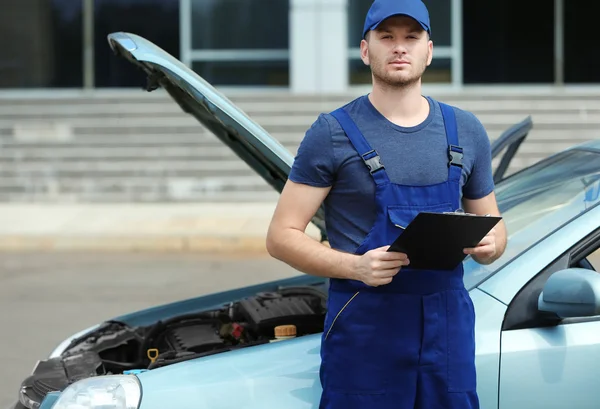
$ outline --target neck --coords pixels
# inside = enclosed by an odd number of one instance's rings
[[[398,125],[408,127],[417,125],[425,120],[429,113],[429,105],[425,98],[421,95],[421,83],[419,81],[407,86],[395,87],[379,83],[374,81],[373,91],[369,94],[369,99],[374,107],[384,116],[392,122]]]

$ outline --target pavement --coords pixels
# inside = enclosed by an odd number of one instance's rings
[[[91,251],[130,252],[145,251],[206,253],[211,254],[252,253],[266,253],[265,241],[268,228],[276,203],[215,203],[169,204],[53,204],[0,203],[0,252],[31,251]],[[310,223],[306,231],[311,237],[320,238],[318,229]]]

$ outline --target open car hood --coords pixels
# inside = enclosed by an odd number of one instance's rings
[[[148,75],[147,90],[153,91],[161,87],[177,102],[184,112],[192,115],[203,125],[231,149],[280,194],[287,180],[294,158],[291,153],[265,130],[222,94],[196,73],[174,57],[146,39],[131,33],[118,32],[108,35],[108,41],[114,53],[142,69]],[[312,222],[321,232],[322,239],[326,241],[326,231],[322,206],[313,217]]]

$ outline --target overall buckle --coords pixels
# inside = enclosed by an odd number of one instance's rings
[[[371,174],[372,174],[381,169],[384,169],[384,165],[381,162],[380,156],[377,154],[375,150],[372,150],[362,155],[362,158],[364,162],[368,168]],[[375,153],[375,155],[374,156],[367,159],[366,157],[371,154],[372,154]]]
[[[454,145],[450,145],[448,149],[449,162],[449,166],[454,165],[462,168],[463,164],[463,150],[461,147]]]

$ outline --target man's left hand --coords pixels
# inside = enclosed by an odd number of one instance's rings
[[[472,248],[468,248],[464,249],[465,254],[471,254],[476,261],[481,264],[489,264],[495,261],[497,253],[496,242],[496,230],[494,227],[480,242],[476,247]]]

